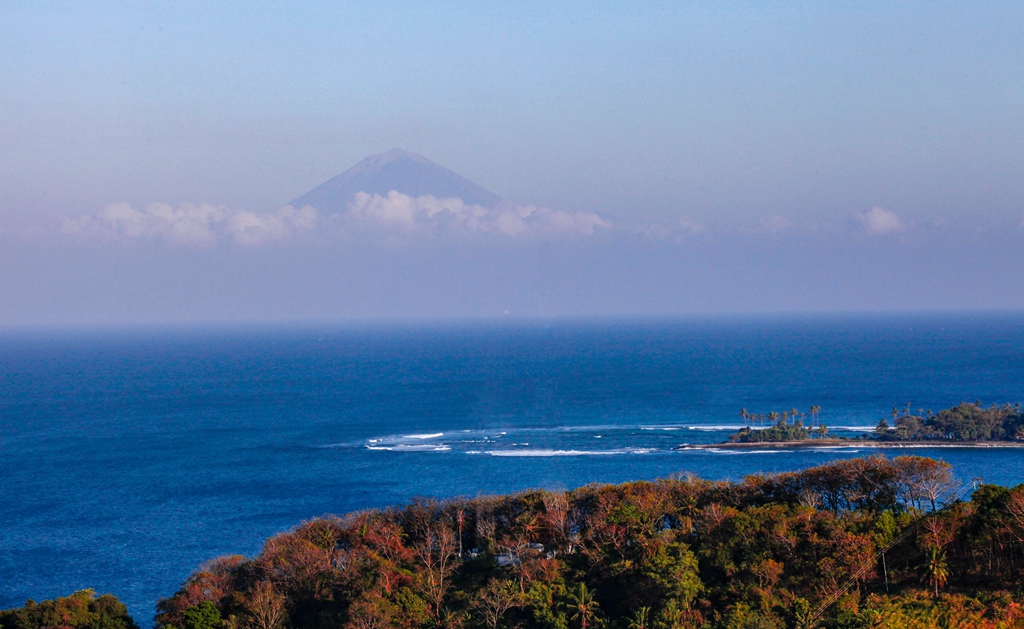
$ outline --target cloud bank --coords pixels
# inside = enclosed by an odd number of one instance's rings
[[[673,222],[617,222],[593,212],[554,210],[533,205],[503,205],[493,208],[466,203],[458,198],[440,198],[428,195],[415,197],[393,191],[385,195],[358,192],[344,211],[322,215],[314,208],[285,206],[273,212],[257,213],[204,203],[173,206],[157,202],[139,210],[127,203],[110,204],[96,213],[77,218],[64,218],[61,224],[65,233],[96,240],[157,241],[167,245],[208,248],[222,243],[250,247],[293,241],[385,243],[396,244],[438,241],[472,243],[577,241],[605,235],[618,239],[637,239],[652,243],[679,244],[709,230],[704,224],[683,218]],[[874,236],[885,236],[910,230],[916,225],[883,208],[875,207],[853,215],[854,230]],[[762,219],[754,232],[799,234],[820,229],[820,225],[798,225],[779,214]],[[739,235],[752,233],[749,227],[710,231],[711,237],[732,231]],[[935,221],[937,227],[947,222]]]
[[[612,229],[612,223],[592,212],[569,212],[534,206],[506,206],[493,209],[465,203],[459,198],[414,197],[393,191],[386,196],[359,192],[344,212],[322,216],[314,208],[285,206],[274,212],[256,213],[207,204],[183,204],[176,207],[162,203],[154,203],[140,210],[127,203],[109,204],[97,213],[74,219],[66,218],[61,222],[65,233],[107,240],[157,240],[169,245],[211,247],[222,241],[250,247],[310,235],[363,237],[369,232],[383,237],[492,236],[508,239],[543,239],[593,236],[597,231]]]
[[[298,233],[309,232],[317,228],[318,218],[316,210],[308,207],[297,210],[288,205],[274,212],[259,214],[242,210],[234,210],[208,204],[183,204],[176,207],[162,203],[154,203],[139,211],[126,202],[106,206],[97,213],[77,219],[63,219],[62,224],[65,233],[110,240],[121,239],[145,239],[162,241],[172,245],[211,247],[221,240],[228,240],[242,246],[255,246],[286,239]]]

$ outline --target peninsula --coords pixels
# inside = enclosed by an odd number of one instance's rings
[[[728,437],[728,441],[717,444],[682,445],[678,448],[740,448],[753,446],[784,448],[844,446],[905,447],[909,446],[1016,447],[1024,446],[1024,416],[1020,404],[1010,404],[983,406],[981,402],[965,403],[937,412],[921,410],[916,414],[911,413],[909,404],[902,409],[893,407],[891,419],[882,418],[872,432],[856,437],[830,436],[826,425],[819,421],[820,406],[812,406],[809,413],[805,414],[793,409],[788,411],[753,414],[744,409],[739,413],[746,425]]]

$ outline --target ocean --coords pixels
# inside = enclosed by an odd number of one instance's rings
[[[894,406],[938,410],[963,401],[1024,402],[1024,314],[929,314],[594,321],[510,321],[369,325],[208,326],[87,330],[11,330],[0,332],[0,609],[89,587],[121,597],[142,626],[149,626],[157,598],[169,595],[204,561],[223,554],[254,555],[267,537],[318,515],[400,504],[416,496],[438,498],[649,479],[687,471],[710,479],[739,479],[748,474],[798,469],[842,457],[912,453],[950,461],[958,478],[1010,485],[1024,482],[1024,449],[922,448],[892,451],[867,448],[727,451],[673,449],[683,444],[716,443],[741,426],[740,409],[763,413],[821,405],[820,420],[838,435],[871,430]]]

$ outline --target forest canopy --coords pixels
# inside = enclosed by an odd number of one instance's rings
[[[128,613],[126,606],[112,595],[106,594],[96,597],[94,590],[81,590],[66,597],[43,601],[39,603],[29,600],[22,608],[0,611],[0,629],[139,629]]]
[[[1024,487],[978,486],[969,502],[947,463],[920,457],[845,459],[799,472],[751,476],[740,482],[716,482],[685,475],[651,482],[585,486],[569,492],[528,491],[511,495],[442,501],[416,500],[404,507],[318,518],[270,539],[257,557],[226,556],[212,561],[190,576],[177,592],[158,603],[158,629],[256,628],[260,629],[484,627],[654,629],[769,627],[1024,627],[1019,581],[1024,574]]]

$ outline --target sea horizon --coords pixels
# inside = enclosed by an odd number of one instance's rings
[[[210,330],[237,328],[298,329],[314,327],[328,327],[337,329],[368,330],[444,327],[545,327],[555,325],[590,325],[742,322],[757,323],[778,321],[852,320],[959,317],[1024,317],[1024,308],[909,308],[905,309],[855,309],[734,311],[601,314],[501,314],[495,313],[440,316],[409,315],[404,316],[328,317],[294,318],[218,318],[187,320],[182,319],[125,321],[89,321],[28,323],[20,322],[12,323],[0,321],[0,335],[24,333],[67,332]]]

